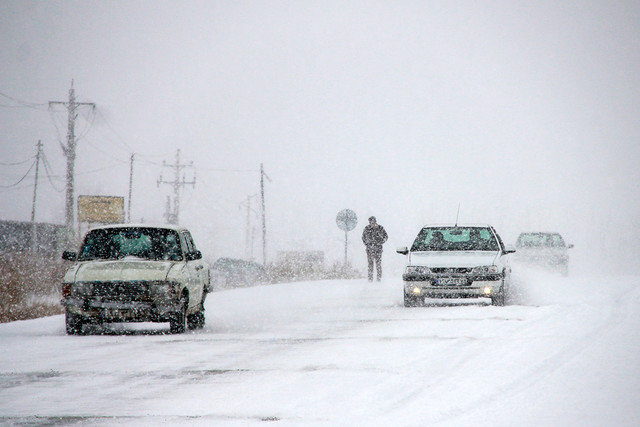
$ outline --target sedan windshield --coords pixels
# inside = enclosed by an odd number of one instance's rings
[[[422,229],[412,245],[411,251],[498,251],[498,244],[493,234],[488,227],[426,227]]]
[[[78,259],[82,261],[97,259],[119,259],[129,256],[150,260],[167,260],[178,261],[182,260],[178,233],[174,230],[140,227],[125,227],[119,228],[96,229],[89,232],[85,238]]]

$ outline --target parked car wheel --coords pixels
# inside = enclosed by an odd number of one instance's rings
[[[83,322],[81,317],[75,314],[71,313],[67,310],[65,314],[66,333],[70,335],[82,334]]]
[[[177,312],[172,315],[170,322],[170,332],[176,334],[183,333],[186,329],[187,312],[188,304],[188,300],[186,296],[187,295],[183,295],[180,301],[181,309]]]
[[[200,310],[193,314],[187,316],[187,325],[189,329],[200,329],[204,327],[205,323],[205,318],[204,307],[201,306]]]

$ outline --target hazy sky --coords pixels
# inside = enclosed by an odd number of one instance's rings
[[[156,187],[163,159],[172,163],[179,147],[184,160],[194,162],[198,184],[183,191],[181,223],[193,229],[197,242],[211,257],[244,255],[245,212],[238,204],[258,191],[260,162],[273,181],[266,185],[270,257],[283,249],[325,249],[330,261],[341,258],[343,236],[334,223],[337,211],[351,207],[361,219],[350,239],[356,242],[368,216],[375,214],[391,235],[384,257],[396,260],[393,248],[408,244],[423,223],[453,221],[460,202],[460,221],[492,223],[510,243],[522,230],[554,230],[563,233],[583,253],[596,250],[640,267],[640,193],[640,3],[629,1],[483,1],[345,1],[341,2],[235,1],[61,1],[0,1],[0,163],[18,162],[34,155],[36,142],[41,139],[55,175],[52,182],[62,190],[65,164],[58,142],[66,139],[66,114],[61,106],[50,112],[47,101],[66,101],[72,78],[79,101],[96,103],[96,111],[82,109],[77,122],[78,146],[76,194],[127,195],[131,151],[140,154],[135,165],[132,216],[136,221],[161,222],[170,186]],[[16,188],[0,188],[0,218],[30,220],[33,173]],[[64,223],[64,193],[56,192],[45,178],[40,183],[37,220]],[[14,184],[28,170],[28,164],[0,167],[0,186]],[[354,262],[362,263],[362,245],[353,244]],[[257,256],[261,231],[254,214]]]

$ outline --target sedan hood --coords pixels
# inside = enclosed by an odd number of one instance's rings
[[[417,266],[438,267],[474,267],[494,264],[500,252],[476,251],[425,251],[423,252],[411,252],[409,258],[409,264]]]
[[[75,281],[121,281],[142,280],[146,281],[165,280],[170,269],[177,262],[165,261],[153,261],[138,259],[122,259],[124,260],[102,261],[90,261],[81,263],[76,273]]]

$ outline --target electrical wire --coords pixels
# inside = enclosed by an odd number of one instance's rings
[[[1,188],[11,188],[16,186],[19,184],[26,178],[33,168],[36,162],[34,161],[28,170],[22,178],[20,178],[20,180],[13,184],[9,185],[0,185]]]
[[[21,165],[26,163],[34,158],[34,156],[19,162],[10,162],[12,163],[6,162],[0,162],[0,165],[5,166],[14,166]]]
[[[90,140],[86,140],[85,142],[94,149],[98,151],[108,157],[118,162],[126,164],[129,161],[120,159],[105,151],[93,144]]]
[[[1,96],[17,103],[21,105],[16,106],[4,105],[0,105],[1,106],[7,108],[30,108],[41,111],[48,111],[42,108],[37,107],[42,107],[48,105],[45,103],[34,103],[21,100],[10,96],[1,92],[0,91],[0,96]]]
[[[50,108],[49,110],[50,116],[54,125],[58,139],[59,143],[62,144],[62,140],[61,133],[59,128],[55,117],[52,110]]]
[[[86,117],[83,113],[83,116],[87,122],[87,124],[84,130],[78,134],[78,135],[75,139],[76,143],[86,136],[93,126],[96,116],[95,112],[94,112],[90,120],[86,118]]]
[[[46,170],[48,180],[50,184],[53,188],[55,190],[58,192],[63,192],[64,190],[65,189],[60,189],[53,183],[52,176],[52,169],[47,158],[43,150],[42,153],[43,161],[45,168],[45,172]]]
[[[4,188],[0,187],[0,193],[11,191],[21,190],[32,187],[32,184],[26,184],[22,185],[8,188]]]
[[[119,143],[125,147],[131,152],[135,152],[137,150],[135,150],[127,143],[125,141],[120,135],[114,128],[107,119],[102,113],[100,109],[98,109],[97,112],[110,130],[117,136],[118,140]]]

